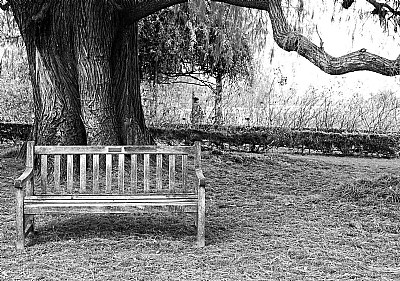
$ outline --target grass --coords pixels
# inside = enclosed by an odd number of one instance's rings
[[[204,171],[207,178],[207,206],[206,247],[202,249],[195,248],[195,231],[192,219],[186,216],[149,214],[135,215],[70,215],[38,217],[37,233],[24,253],[19,254],[14,251],[14,197],[12,188],[13,178],[23,171],[23,161],[3,156],[0,160],[0,230],[0,280],[400,280],[400,214],[398,201],[391,199],[389,191],[398,192],[398,160],[271,154],[267,155],[235,154],[212,155],[204,152]]]

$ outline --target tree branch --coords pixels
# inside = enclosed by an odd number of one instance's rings
[[[334,75],[339,75],[351,72],[360,71],[364,70],[379,73],[386,76],[395,76],[400,74],[400,56],[395,60],[390,60],[368,52],[364,49],[338,57],[331,56],[323,49],[313,43],[307,38],[301,34],[296,32],[290,27],[282,10],[282,0],[213,0],[216,1],[243,7],[254,8],[267,11],[270,17],[273,30],[273,37],[278,46],[289,52],[294,51],[305,58],[325,72]],[[123,12],[126,18],[126,24],[130,24],[138,20],[162,9],[173,5],[186,2],[186,0],[148,0],[140,3],[129,9],[125,9]],[[375,0],[365,0],[376,7],[384,8],[396,15],[400,15],[400,13],[385,3],[379,3]]]
[[[268,11],[272,25],[274,39],[278,46],[287,51],[295,51],[318,67],[323,71],[329,74],[338,75],[356,71],[366,70],[378,73],[387,76],[394,76],[400,74],[400,60],[390,60],[368,52],[364,49],[344,55],[340,57],[333,57],[310,41],[308,38],[292,30],[289,26],[283,13],[280,0],[270,0]]]
[[[124,24],[129,25],[158,11],[171,6],[187,2],[187,0],[148,0],[146,1],[142,1],[136,5],[129,8],[123,10],[122,13],[124,20]]]
[[[273,30],[273,37],[278,46],[288,52],[294,51],[305,58],[325,72],[334,75],[339,75],[351,72],[367,70],[387,76],[395,76],[400,74],[400,58],[394,60],[390,60],[368,52],[364,49],[344,55],[340,57],[334,57],[330,55],[318,46],[311,42],[309,39],[293,30],[288,23],[282,9],[281,0],[258,1],[242,0],[222,0],[220,1],[230,4],[260,9],[268,11]],[[375,0],[366,0],[370,2]]]

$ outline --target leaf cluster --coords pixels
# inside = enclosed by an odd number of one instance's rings
[[[142,78],[158,82],[162,78],[168,77],[169,75],[202,74],[213,77],[234,79],[251,77],[253,70],[252,62],[253,58],[252,48],[245,27],[243,10],[223,4],[204,2],[199,6],[184,4],[165,9],[142,20],[139,25],[139,44]]]

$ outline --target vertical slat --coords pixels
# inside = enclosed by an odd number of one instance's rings
[[[54,178],[54,185],[55,191],[60,192],[61,192],[60,179],[60,172],[61,156],[59,155],[55,155],[54,160],[54,174],[53,172]]]
[[[82,193],[86,191],[86,154],[82,154],[81,156],[80,154],[80,193]]]
[[[124,193],[125,192],[124,187],[124,163],[125,159],[124,154],[119,154],[119,160],[118,177],[118,189],[120,193]]]
[[[44,195],[47,191],[48,180],[47,177],[47,155],[41,155],[41,184],[42,192]]]
[[[112,154],[107,154],[106,157],[106,193],[110,193],[111,192],[112,174]]]
[[[131,186],[132,192],[137,192],[137,155],[135,154],[133,155],[131,155]]]
[[[28,141],[27,144],[26,166],[26,167],[30,168],[33,168],[34,166],[34,142],[32,141]],[[31,180],[27,182],[26,187],[26,195],[33,195],[34,193],[34,178],[33,176]]]
[[[67,155],[67,192],[71,194],[72,192],[73,194],[73,155]]]
[[[97,154],[95,155],[93,155],[93,193],[99,193],[99,155]]]
[[[188,188],[187,187],[187,183],[188,171],[187,162],[188,156],[186,155],[182,155],[182,187],[185,192],[186,192]]]
[[[162,154],[157,154],[156,159],[156,186],[157,190],[161,190],[162,188],[162,161],[163,159]]]
[[[172,191],[174,190],[175,186],[175,155],[169,155],[169,190]]]
[[[149,166],[149,154],[144,154],[143,175],[144,173],[144,192],[149,192],[150,187],[149,186],[149,171],[150,167]]]

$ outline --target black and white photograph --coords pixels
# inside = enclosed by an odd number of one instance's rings
[[[397,281],[400,276],[400,0],[28,0],[0,0],[0,281],[186,281],[245,281],[249,280],[294,281]]]

